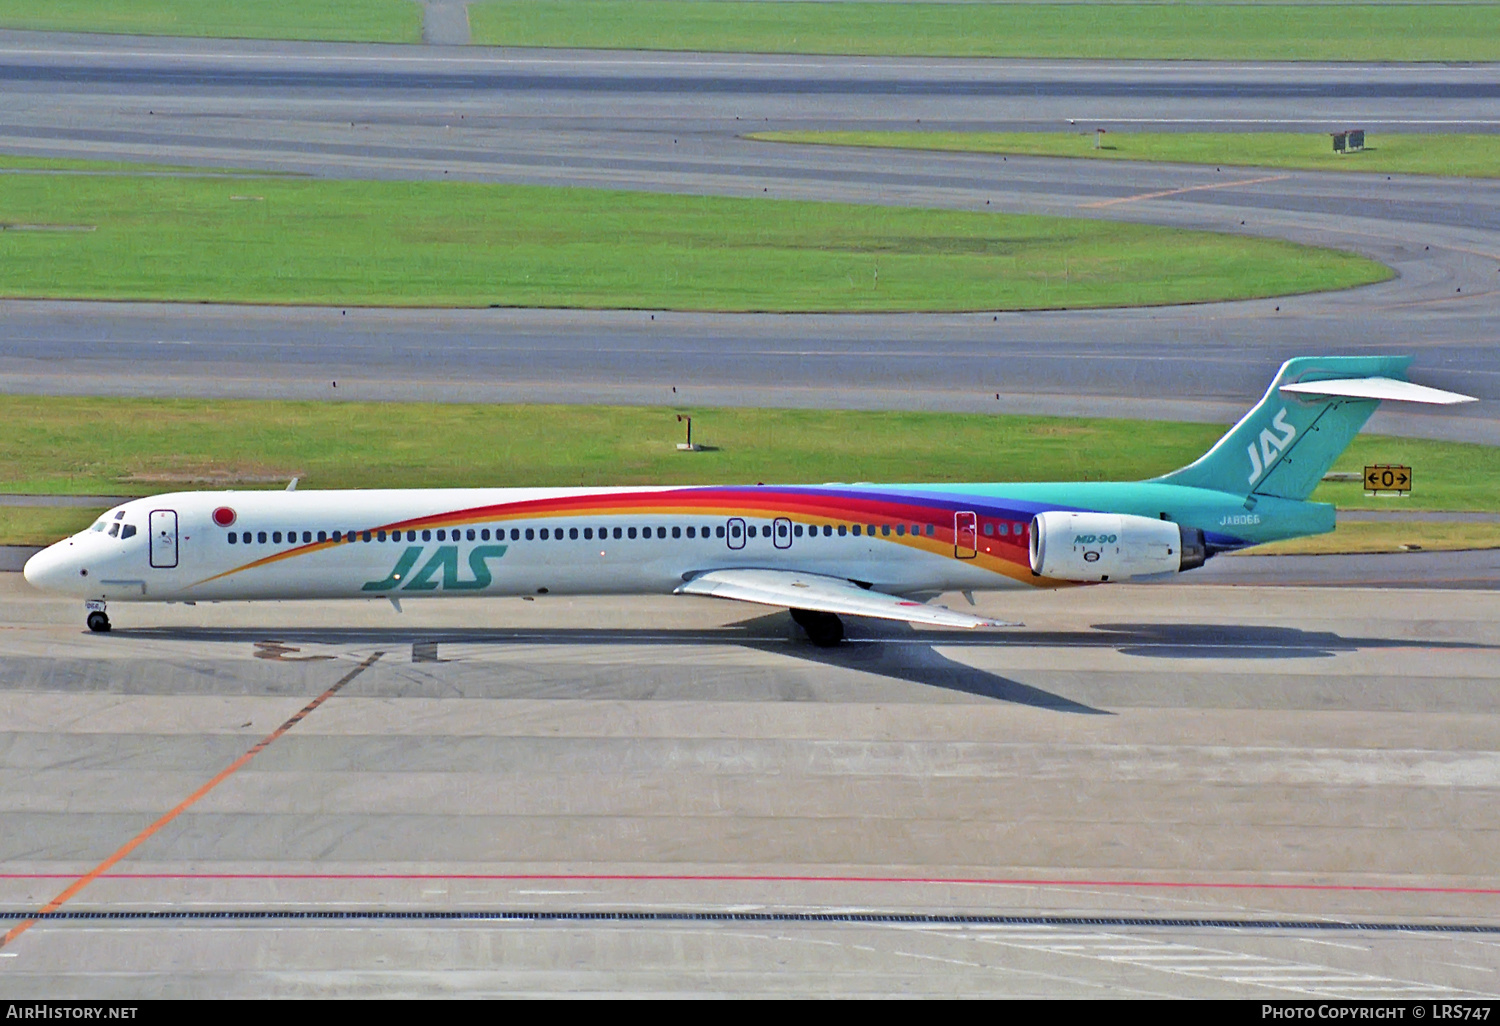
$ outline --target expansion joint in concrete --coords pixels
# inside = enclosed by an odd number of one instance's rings
[[[420,0],[423,8],[423,41],[428,44],[439,45],[467,45],[470,41],[470,31],[467,0]]]

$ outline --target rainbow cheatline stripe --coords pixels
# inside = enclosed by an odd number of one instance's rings
[[[757,486],[711,486],[572,494],[467,507],[419,517],[356,528],[353,534],[461,527],[477,524],[500,524],[547,518],[615,517],[632,515],[740,517],[771,519],[784,518],[800,524],[920,526],[920,533],[879,535],[880,542],[901,545],[955,558],[957,535],[954,513],[971,511],[984,520],[1015,523],[1014,532],[994,537],[976,537],[978,555],[964,559],[998,574],[1031,583],[1048,584],[1031,578],[1025,532],[1019,525],[1027,523],[1041,506],[961,490],[941,491],[928,486],[910,488],[842,486]],[[207,578],[198,584],[349,543],[343,540],[303,543]]]

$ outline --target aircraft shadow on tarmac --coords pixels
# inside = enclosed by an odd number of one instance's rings
[[[1204,624],[1098,624],[1085,631],[1037,631],[973,632],[919,630],[905,624],[852,620],[849,640],[834,648],[818,648],[807,642],[785,613],[775,613],[712,629],[471,628],[301,628],[276,631],[182,627],[116,630],[115,637],[252,644],[258,658],[294,662],[325,658],[291,646],[365,646],[398,652],[408,648],[413,662],[449,662],[439,654],[442,645],[675,646],[741,646],[772,654],[1010,703],[1079,714],[1110,715],[1106,711],[950,658],[940,649],[1103,648],[1134,656],[1188,659],[1253,660],[1330,657],[1366,649],[1485,649],[1498,647],[1472,643],[1348,637],[1326,631],[1308,631],[1290,627]]]

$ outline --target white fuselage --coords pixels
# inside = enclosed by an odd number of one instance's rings
[[[1026,586],[1024,513],[991,510],[982,521],[969,512],[956,528],[952,501],[934,502],[933,492],[864,497],[855,485],[793,488],[446,489],[272,492],[185,492],[134,500],[108,512],[89,529],[51,546],[28,561],[25,577],[42,588],[110,602],[330,598],[409,598],[462,595],[670,593],[695,573],[724,568],[784,568],[859,581],[896,595]]]

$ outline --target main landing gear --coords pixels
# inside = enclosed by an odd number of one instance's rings
[[[844,627],[838,616],[834,614],[793,608],[789,610],[791,617],[807,634],[812,643],[820,647],[832,647],[837,645],[844,639]]]
[[[111,628],[111,623],[105,611],[105,606],[103,602],[91,601],[85,604],[88,611],[86,618],[86,624],[89,630],[97,633],[108,632]]]

